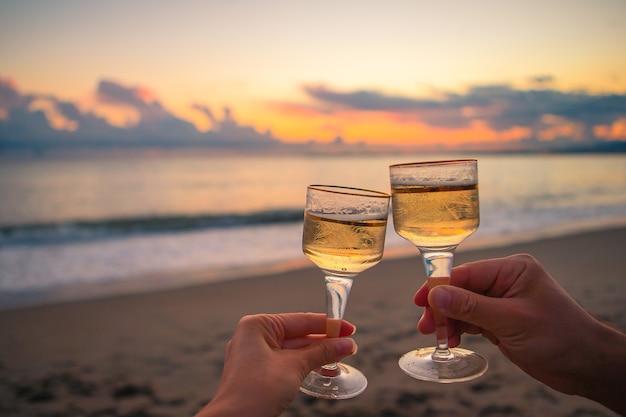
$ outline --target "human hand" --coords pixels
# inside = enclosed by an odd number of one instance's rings
[[[423,285],[415,295],[415,304],[426,307],[418,326],[422,333],[431,334],[435,329],[432,308],[447,317],[450,347],[458,346],[462,333],[482,334],[498,347],[502,353],[525,372],[542,382],[562,392],[586,396],[623,413],[624,389],[613,389],[626,386],[626,356],[623,351],[626,335],[597,321],[573,300],[531,255],[515,255],[506,258],[487,260],[464,264],[453,269],[450,285],[436,287],[429,291],[427,285]]]
[[[353,334],[356,328],[348,322],[342,321],[339,338],[325,338],[326,318],[325,314],[308,313],[288,313],[274,315],[266,314],[246,316],[241,319],[227,348],[224,367],[219,389],[215,397],[195,417],[232,416],[261,417],[278,416],[294,399],[301,383],[311,370],[328,363],[332,363],[356,352],[356,345],[353,339],[344,337]]]

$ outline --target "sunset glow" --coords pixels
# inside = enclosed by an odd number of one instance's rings
[[[58,140],[80,141],[85,136],[102,139],[121,133],[130,140],[157,136],[169,142],[180,140],[248,143],[269,138],[280,143],[329,143],[339,139],[345,144],[405,145],[449,147],[482,143],[492,147],[522,141],[536,143],[559,141],[614,141],[626,138],[626,55],[622,52],[626,33],[626,3],[612,0],[575,4],[562,0],[547,4],[530,1],[506,5],[495,0],[475,4],[459,1],[436,3],[401,1],[390,4],[356,2],[297,4],[284,0],[186,3],[185,7],[144,1],[93,3],[66,0],[32,7],[17,1],[0,4],[0,122],[8,126],[3,132],[11,141],[24,140],[12,135],[17,126],[19,112],[34,118],[41,111]],[[46,132],[32,131],[29,137],[35,140]],[[63,131],[76,133],[71,139],[62,135]]]

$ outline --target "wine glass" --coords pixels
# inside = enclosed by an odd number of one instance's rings
[[[390,175],[394,229],[400,236],[417,246],[423,259],[429,288],[444,284],[449,284],[454,252],[458,244],[477,230],[479,223],[479,207],[477,161],[472,159],[390,165]],[[414,350],[403,355],[399,361],[400,368],[411,377],[422,380],[444,383],[467,381],[478,377],[486,372],[488,365],[485,357],[466,349],[448,347],[447,318],[438,314],[434,314],[436,329],[436,346]]]
[[[338,337],[341,324],[354,276],[378,263],[383,255],[390,195],[380,192],[339,186],[309,185],[307,191],[302,244],[304,254],[325,273],[326,293],[326,333],[328,337]],[[343,399],[355,397],[364,391],[367,385],[367,379],[358,369],[345,364],[336,363],[325,365],[311,372],[305,379],[300,388],[302,392],[319,398],[334,399]]]

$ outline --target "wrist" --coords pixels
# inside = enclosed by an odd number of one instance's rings
[[[193,417],[235,417],[234,411],[214,399],[213,399],[208,403]]]
[[[620,331],[597,321],[593,331],[584,337],[592,344],[580,352],[585,352],[583,356],[579,358],[580,364],[586,364],[581,370],[578,380],[576,394],[600,403],[619,413],[626,413],[626,405],[624,401],[624,391],[618,388],[626,386],[626,354],[624,350],[626,343],[626,335]]]
[[[276,404],[271,401],[265,401],[252,395],[244,393],[240,390],[222,391],[218,390],[216,396],[199,412],[194,417],[272,417],[280,415],[280,410],[274,410]]]
[[[220,396],[219,393],[209,403],[205,405],[203,409],[197,413],[194,417],[237,417],[245,415],[252,415],[252,410],[245,410],[245,402],[239,402],[231,398]]]

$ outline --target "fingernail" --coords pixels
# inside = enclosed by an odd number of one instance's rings
[[[349,338],[340,338],[335,341],[335,346],[336,352],[338,356],[344,356],[356,353],[357,349],[357,346],[354,340]]]
[[[432,301],[437,308],[444,310],[448,308],[451,302],[452,295],[446,290],[442,288],[434,288],[432,291]]]

